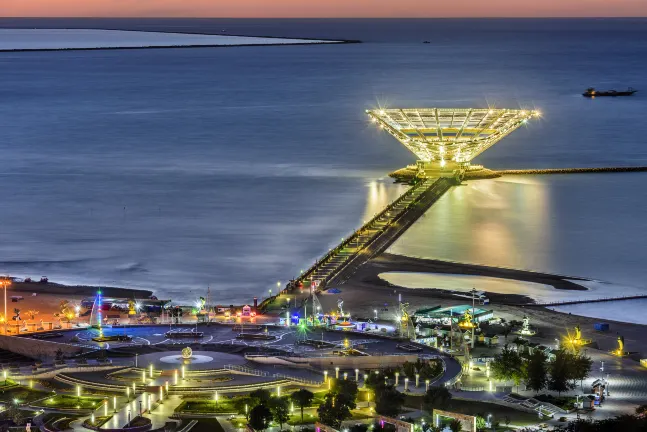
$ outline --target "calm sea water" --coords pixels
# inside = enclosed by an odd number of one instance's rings
[[[174,300],[193,300],[210,286],[218,302],[245,301],[292,277],[403,190],[391,184],[385,174],[415,160],[406,149],[368,124],[363,110],[377,106],[522,107],[541,109],[544,115],[488,151],[477,161],[493,168],[647,165],[647,99],[642,92],[631,98],[587,100],[578,94],[588,86],[647,88],[647,20],[0,20],[0,27],[71,27],[158,30],[296,37],[361,39],[366,43],[350,45],[24,53],[0,53],[0,223],[0,271],[19,276],[48,276],[54,281],[150,288]],[[528,187],[512,187],[500,182],[473,186],[479,194],[477,208],[462,206],[467,217],[499,221],[492,226],[448,220],[427,239],[431,254],[468,262],[507,253],[513,265],[631,283],[645,279],[644,174],[541,178],[541,200],[529,199]],[[456,231],[479,234],[477,245],[456,236]]]

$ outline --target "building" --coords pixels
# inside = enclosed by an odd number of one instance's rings
[[[478,155],[533,118],[540,115],[539,111],[504,109],[474,109],[430,108],[398,109],[388,109],[366,110],[371,121],[390,134],[416,155],[418,159],[415,166],[409,166],[406,170],[411,171],[415,177],[461,177],[474,168],[481,171],[482,167],[471,167],[470,162]]]
[[[449,324],[451,319],[456,323],[457,323],[464,319],[466,312],[471,315],[472,313],[472,305],[457,305],[459,306],[444,307],[438,306],[427,308],[419,309],[414,313],[413,318],[416,323],[441,324]],[[479,323],[488,321],[494,317],[493,311],[474,307],[474,321]]]

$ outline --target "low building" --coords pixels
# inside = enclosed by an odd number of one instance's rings
[[[438,306],[434,307],[419,309],[413,315],[414,321],[423,323],[448,324],[452,321],[458,323],[466,314],[466,312],[471,315],[472,313],[472,305],[456,305],[458,306],[442,307]],[[488,310],[474,307],[474,321],[478,323],[486,322],[494,318],[494,314],[492,310]]]

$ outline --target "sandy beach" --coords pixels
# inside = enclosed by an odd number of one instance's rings
[[[469,299],[458,297],[451,292],[437,289],[408,289],[392,285],[379,278],[378,274],[389,271],[408,271],[441,273],[486,275],[496,277],[551,285],[559,289],[576,289],[581,292],[582,287],[566,280],[570,277],[510,269],[502,269],[430,260],[423,260],[388,254],[382,254],[361,267],[346,283],[337,287],[342,292],[338,294],[322,293],[319,298],[324,310],[336,309],[338,299],[342,298],[344,302],[344,309],[349,310],[354,317],[364,317],[373,319],[377,309],[379,320],[394,320],[398,309],[398,299],[401,294],[403,303],[408,303],[410,313],[420,308],[441,305],[448,306],[472,303]],[[538,329],[541,339],[549,343],[570,331],[577,325],[581,326],[584,337],[592,339],[600,350],[609,351],[616,348],[616,341],[618,334],[624,336],[627,350],[632,353],[631,358],[637,360],[647,356],[647,334],[645,325],[626,323],[616,320],[603,320],[553,311],[545,308],[523,306],[533,300],[529,297],[518,295],[487,293],[491,303],[487,306],[480,306],[494,311],[496,316],[510,320],[521,320],[524,315],[528,316],[532,325]],[[610,323],[610,330],[604,333],[594,331],[593,324],[601,321]]]

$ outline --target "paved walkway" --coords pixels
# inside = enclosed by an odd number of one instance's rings
[[[102,429],[117,429],[121,428],[127,424],[129,418],[132,419],[138,415],[140,411],[140,401],[141,403],[141,409],[145,410],[147,407],[148,394],[140,394],[138,397],[125,404],[115,413],[109,410],[109,414],[112,414],[112,418],[102,426]],[[181,396],[172,395],[154,408],[151,413],[144,414],[144,417],[150,418],[152,423],[152,429],[163,427],[182,401]],[[86,416],[70,424],[71,428],[75,431],[82,431],[86,432],[89,430],[82,426],[84,420],[92,416]],[[103,415],[103,407],[95,411],[95,416]],[[158,395],[153,395],[153,401],[158,401]]]

